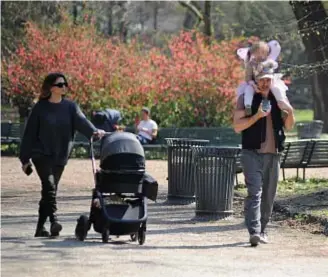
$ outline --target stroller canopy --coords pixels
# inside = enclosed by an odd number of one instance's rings
[[[112,109],[105,109],[107,110],[93,112],[92,118],[92,122],[95,126],[96,128],[105,130],[107,132],[111,132],[115,131],[115,129],[114,125],[118,125],[119,123],[122,119],[121,114],[119,111]]]
[[[134,134],[126,132],[114,132],[112,135],[106,136],[103,139],[101,148],[100,153],[100,168],[109,170],[111,169],[128,168],[139,169],[144,168],[145,158],[144,150],[141,144]]]

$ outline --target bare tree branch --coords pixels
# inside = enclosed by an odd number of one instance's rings
[[[197,6],[199,5],[194,5],[196,4],[191,2],[193,1],[179,1],[178,0],[179,4],[188,9],[197,17],[199,21],[203,21],[204,19],[203,15],[201,11]]]

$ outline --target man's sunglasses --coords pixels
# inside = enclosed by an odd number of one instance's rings
[[[58,88],[68,87],[68,84],[66,83],[57,83],[52,85],[54,86],[52,87],[60,87]]]

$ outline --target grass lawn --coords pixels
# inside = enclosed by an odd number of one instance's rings
[[[308,121],[312,121],[313,119],[313,110],[299,110],[297,109],[294,111],[295,113],[296,122]]]
[[[322,210],[313,210],[312,209],[311,214],[315,216],[328,218],[328,209],[324,209]]]
[[[278,189],[278,194],[280,198],[284,198],[299,195],[303,195],[308,194],[322,190],[327,189],[328,189],[328,179],[309,179],[304,182],[302,181],[297,181],[294,179],[287,179],[289,180],[279,182]]]
[[[297,110],[296,108],[295,113],[295,115],[296,123],[300,122],[308,121],[312,121],[313,119],[313,110]],[[286,135],[288,139],[288,141],[295,140],[297,140],[297,129],[296,124],[295,124],[294,128],[290,131],[286,133]],[[321,139],[328,139],[328,134],[325,133],[321,135]]]
[[[305,121],[312,121],[313,119],[313,110],[300,110],[297,109],[294,111],[295,115],[296,123]],[[290,131],[287,134],[288,137],[297,137],[297,129],[296,124],[295,124],[294,128]]]
[[[303,195],[309,194],[315,192],[326,189],[328,189],[328,179],[324,178],[320,179],[308,179],[304,182],[300,180],[298,181],[294,178],[290,179],[285,180],[287,181],[280,181],[278,185],[278,194],[279,198],[287,198],[293,196],[293,197]],[[237,191],[241,193],[242,195],[246,195],[246,187],[243,185],[239,185],[241,186],[236,187]]]

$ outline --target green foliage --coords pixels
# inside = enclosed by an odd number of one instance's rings
[[[19,150],[19,148],[17,144],[12,143],[10,144],[5,145],[1,144],[1,155],[6,156],[18,156]]]
[[[62,14],[62,22],[56,27],[41,28],[30,21],[27,25],[27,32],[25,44],[21,45],[10,59],[3,60],[2,67],[2,76],[5,84],[8,89],[7,93],[17,107],[29,107],[38,96],[40,85],[48,72],[60,71],[67,75],[70,88],[67,96],[77,101],[88,115],[94,109],[114,108],[122,112],[125,125],[132,125],[142,106],[147,106],[151,108],[153,117],[161,127],[172,126],[221,126],[230,124],[235,98],[235,89],[243,76],[241,64],[234,53],[241,43],[240,38],[219,42],[213,41],[209,47],[203,34],[196,32],[183,32],[170,38],[167,42],[164,54],[161,48],[153,47],[148,48],[140,41],[134,40],[127,44],[114,39],[109,40],[99,36],[92,19],[78,25],[74,24],[69,16]]]
[[[303,195],[307,194],[326,189],[328,189],[328,179],[326,178],[312,178],[308,179],[304,182],[300,180],[296,180],[295,178],[291,178],[284,181],[280,181],[278,185],[278,190],[277,195],[278,193],[279,198],[284,198],[294,196]],[[245,186],[241,185],[236,188],[240,192],[244,195],[246,195],[247,191]]]
[[[296,110],[294,111],[295,115],[296,122],[308,121],[312,121],[313,119],[313,110]]]

